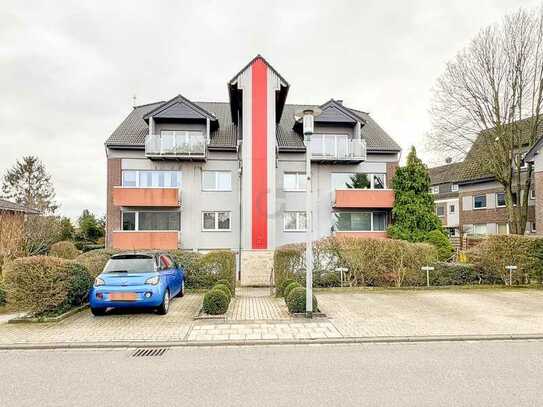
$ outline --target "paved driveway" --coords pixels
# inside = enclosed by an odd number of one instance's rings
[[[543,290],[527,289],[512,290],[500,289],[440,289],[436,290],[389,290],[334,292],[321,292],[317,293],[320,308],[329,318],[342,335],[348,337],[454,335],[537,334],[543,334]]]

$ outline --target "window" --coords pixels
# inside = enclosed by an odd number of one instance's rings
[[[385,231],[387,224],[387,220],[386,213],[382,212],[335,212],[335,226],[338,231]]]
[[[500,223],[502,224],[497,224],[497,234],[504,235],[502,234],[507,234],[509,233],[509,229],[508,224],[504,223]]]
[[[445,215],[445,207],[443,206],[437,206],[436,209],[436,213],[438,217],[444,217]]]
[[[136,213],[134,212],[123,212],[122,215],[122,230],[125,231],[132,231],[136,230]]]
[[[122,230],[127,231],[175,231],[180,230],[180,213],[172,211],[142,211],[138,212],[122,212]]]
[[[177,188],[181,187],[181,180],[182,176],[181,171],[144,170],[125,170],[122,174],[122,186],[128,188],[132,187],[147,188]]]
[[[354,189],[386,189],[386,174],[376,174],[354,173],[331,173],[331,183],[333,189],[349,188]]]
[[[301,173],[293,172],[291,173],[285,172],[283,176],[283,189],[286,191],[306,191],[306,181],[307,181],[305,173]]]
[[[460,189],[459,188],[458,184],[451,184],[451,190],[452,192],[456,192]]]
[[[515,192],[513,192],[512,195],[512,203],[514,206],[517,205],[517,200],[518,194]]]
[[[473,227],[473,234],[478,235],[486,235],[487,233],[487,224],[474,224]]]
[[[439,194],[439,186],[434,186],[430,187],[430,193],[435,194]]]
[[[307,219],[306,212],[300,211],[295,212],[284,212],[284,231],[307,231]]]
[[[499,207],[504,207],[506,206],[505,197],[505,193],[503,192],[498,192],[496,195],[496,206]]]
[[[535,200],[536,198],[535,194],[535,190],[533,189],[531,190],[530,191],[530,198],[531,200]]]
[[[348,145],[348,136],[339,134],[314,134],[311,140],[311,154],[319,157],[344,158],[348,157],[349,152]]]
[[[232,191],[231,173],[230,171],[202,171],[202,187],[204,191]]]
[[[450,214],[454,214],[455,212],[455,206],[454,204],[450,204],[449,207],[449,212]]]
[[[532,233],[536,233],[536,222],[530,222],[530,230]]]
[[[486,195],[478,195],[474,196],[474,205],[473,205],[475,209],[479,209],[486,208],[487,204],[486,203]]]
[[[205,231],[229,231],[231,228],[231,212],[227,211],[211,211],[207,212],[202,212],[202,229]]]

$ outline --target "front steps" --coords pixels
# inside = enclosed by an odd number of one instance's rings
[[[274,250],[242,250],[241,255],[241,279],[240,283],[242,287],[270,287],[271,272],[272,274]]]

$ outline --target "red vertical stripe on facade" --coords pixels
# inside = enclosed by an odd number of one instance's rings
[[[252,66],[252,249],[267,249],[267,237],[268,233],[267,226],[267,191],[268,187],[267,182],[267,94],[267,66],[261,59],[257,59]]]

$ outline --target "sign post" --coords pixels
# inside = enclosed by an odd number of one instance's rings
[[[431,287],[430,286],[429,272],[434,270],[434,267],[428,266],[424,266],[420,268],[422,271],[426,271],[426,272],[427,287]]]
[[[349,272],[348,271],[348,269],[344,267],[337,267],[336,266],[335,271],[340,273],[341,288],[342,287],[344,286],[345,278],[345,273]]]
[[[513,271],[517,270],[517,266],[513,265],[508,265],[510,266],[506,266],[506,268],[509,272],[509,285],[512,286],[512,275]]]

